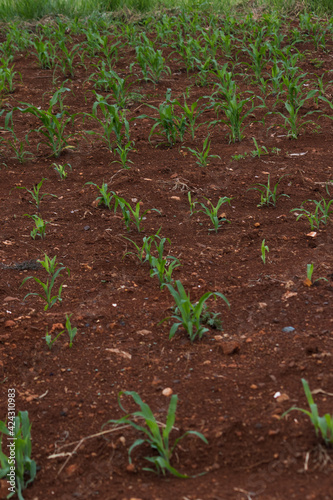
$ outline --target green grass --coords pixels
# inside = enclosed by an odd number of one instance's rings
[[[70,18],[79,17],[84,17],[107,12],[115,12],[125,9],[139,13],[143,13],[156,10],[181,8],[188,11],[197,10],[202,12],[226,14],[247,13],[256,10],[259,14],[269,11],[276,11],[287,14],[299,6],[298,0],[258,0],[250,5],[248,0],[212,0],[208,1],[202,0],[32,0],[0,0],[0,20],[7,21],[17,18],[23,20],[40,19],[44,16],[61,14]],[[310,11],[317,15],[333,15],[333,0],[304,0],[304,10]]]

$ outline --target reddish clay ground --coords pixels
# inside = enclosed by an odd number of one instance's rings
[[[35,482],[23,493],[26,500],[89,498],[121,500],[140,499],[242,500],[332,499],[332,450],[326,449],[316,435],[308,417],[296,412],[281,421],[280,415],[292,405],[308,408],[300,380],[305,377],[314,393],[321,414],[332,412],[333,390],[332,352],[333,250],[332,223],[321,225],[315,237],[309,237],[309,222],[289,211],[308,199],[328,198],[324,184],[333,178],[332,120],[321,115],[332,113],[326,103],[318,101],[321,112],[311,117],[321,128],[317,131],[312,123],[303,128],[297,141],[288,138],[278,115],[267,116],[265,126],[249,116],[243,141],[230,145],[227,126],[214,127],[211,136],[211,153],[219,156],[202,169],[185,147],[200,147],[207,134],[207,126],[200,127],[193,142],[188,132],[183,143],[170,148],[160,145],[157,135],[147,142],[153,120],[139,119],[130,123],[131,137],[135,142],[135,152],[128,155],[133,163],[129,170],[121,170],[112,153],[93,135],[84,139],[79,133],[93,127],[79,115],[75,121],[75,149],[66,151],[56,161],[44,145],[36,152],[42,136],[31,133],[29,149],[35,157],[21,165],[3,144],[0,191],[2,223],[0,249],[1,266],[0,285],[1,418],[5,421],[7,388],[16,388],[16,410],[28,410],[32,429],[32,455],[39,468]],[[116,399],[120,390],[137,391],[163,423],[170,400],[161,391],[168,386],[179,396],[175,436],[190,429],[202,432],[209,441],[209,446],[191,436],[182,441],[171,463],[183,473],[205,475],[186,480],[142,471],[148,451],[143,445],[133,453],[135,468],[128,468],[128,448],[138,436],[131,429],[86,440],[64,466],[66,458],[49,459],[50,454],[72,451],[77,441],[99,432],[107,420],[123,416]],[[161,291],[157,278],[150,278],[148,264],[142,265],[136,257],[123,255],[134,247],[121,236],[126,236],[141,244],[143,236],[155,234],[161,226],[161,235],[172,240],[166,250],[183,264],[174,273],[195,300],[207,291],[221,291],[230,302],[230,310],[222,300],[209,301],[210,310],[221,313],[223,332],[212,330],[192,344],[181,328],[172,340],[167,339],[171,324],[159,322],[169,314],[174,301],[166,288]],[[180,98],[191,84],[189,103],[212,93],[212,82],[207,88],[196,87],[179,59],[163,48],[171,72],[157,84],[138,82],[132,87],[144,96],[142,101],[129,103],[128,119],[143,114],[157,116],[146,104],[160,105],[169,87],[173,98]],[[14,54],[15,69],[21,72],[22,81],[2,105],[6,112],[21,102],[47,108],[48,96],[53,94],[52,71],[40,69],[35,53]],[[42,300],[24,295],[39,290],[33,279],[20,289],[23,278],[33,275],[45,281],[45,270],[22,270],[14,264],[43,257],[46,252],[70,269],[70,277],[64,276],[63,302],[44,312]],[[144,209],[158,208],[160,214],[151,210],[144,222],[144,233],[127,232],[119,213],[96,206],[97,189],[84,183],[108,184],[108,188],[127,200],[142,200]],[[92,84],[84,82],[95,69],[98,57],[85,69],[78,65],[73,79],[65,84],[74,91],[64,100],[72,113],[91,112],[93,101]],[[187,193],[190,189],[193,198],[204,202],[204,196],[216,204],[220,196],[232,197],[231,205],[223,210],[231,224],[223,224],[217,233],[209,231],[209,219],[202,213],[190,216]],[[42,191],[58,196],[43,198],[40,215],[48,222],[45,240],[31,238],[32,221],[23,215],[35,213],[25,190],[12,190],[16,185],[30,188],[46,177]],[[319,73],[332,69],[332,43],[328,36],[327,52],[316,50],[309,41],[297,45],[300,52],[309,51],[299,70],[311,77],[317,72],[310,59],[323,61]],[[276,207],[257,208],[259,193],[247,189],[257,182],[266,183],[269,172],[273,185],[284,175],[278,190],[290,197],[280,197]],[[44,338],[47,327],[57,333],[67,314],[72,314],[72,324],[79,329],[71,349],[64,334],[49,351]],[[20,139],[39,122],[34,117],[15,112],[15,131]],[[269,150],[269,155],[235,161],[230,157],[254,150],[252,136]],[[136,53],[129,45],[114,68],[124,77]],[[62,181],[51,166],[54,161],[73,166],[66,180]],[[308,263],[314,263],[313,279],[326,278],[308,287],[304,282]],[[242,92],[257,87],[237,76],[237,82]],[[263,238],[270,249],[264,266],[260,249]],[[212,110],[199,117],[202,123],[217,118]],[[310,100],[303,113],[317,107]],[[326,88],[326,98],[331,99],[333,86]],[[264,111],[256,111],[255,119],[263,118]],[[2,499],[6,493],[6,482],[2,482]],[[275,146],[282,151],[277,155],[270,152]],[[294,327],[292,333],[284,333],[284,327]],[[129,399],[124,407],[134,410]],[[267,98],[268,109],[275,100]],[[81,35],[71,43],[85,40]],[[283,397],[273,398],[278,390]],[[228,60],[220,56],[221,65]]]

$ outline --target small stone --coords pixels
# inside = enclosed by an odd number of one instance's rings
[[[89,225],[85,225],[87,226],[84,226],[84,230],[86,231],[90,230],[90,226]]]
[[[295,328],[290,326],[286,327],[285,326],[282,330],[282,332],[287,333],[291,333],[295,331]]]
[[[173,390],[170,388],[165,388],[162,392],[163,395],[167,397],[172,395],[173,394]]]
[[[151,331],[144,329],[142,330],[137,331],[137,334],[142,335],[147,335],[152,333]]]
[[[258,222],[254,224],[254,227],[257,227],[255,228],[260,227],[260,222],[259,224]]]
[[[263,308],[267,307],[267,303],[263,302],[260,302],[258,303],[259,309],[265,309]]]
[[[182,200],[179,198],[181,197],[176,196],[171,196],[171,199],[178,201]]]
[[[253,384],[249,387],[252,389],[255,390],[259,387],[257,385]]]
[[[6,329],[7,328],[13,328],[15,325],[16,327],[16,325],[15,321],[11,320],[7,320],[4,325]]]
[[[281,395],[276,398],[276,400],[278,403],[282,403],[289,400],[290,399],[288,395],[284,393],[281,394]]]
[[[237,342],[231,341],[223,344],[223,353],[227,355],[230,355],[238,353],[240,350],[240,344]]]
[[[51,333],[52,333],[56,330],[59,330],[64,329],[64,328],[63,324],[59,323],[54,323],[56,324],[53,324],[51,329],[50,332]]]

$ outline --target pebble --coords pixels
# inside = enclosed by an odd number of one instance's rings
[[[170,388],[165,388],[162,392],[163,395],[166,396],[171,396],[173,394],[173,390]]]
[[[15,321],[11,320],[7,320],[4,325],[6,329],[7,328],[11,328],[15,326],[16,326],[16,325]]]
[[[290,326],[286,327],[285,326],[282,330],[282,332],[287,333],[291,333],[295,331],[295,328]]]

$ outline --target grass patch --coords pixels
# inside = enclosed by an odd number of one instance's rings
[[[309,11],[318,16],[333,15],[333,0],[258,0],[254,2],[247,0],[124,0],[6,0],[0,0],[0,20],[9,21],[14,19],[35,20],[48,16],[61,14],[69,18],[90,16],[96,14],[102,14],[106,12],[117,12],[125,9],[133,12],[142,13],[163,9],[172,9],[179,8],[188,11],[194,11],[198,10],[202,12],[221,14],[247,13],[252,12],[256,15],[260,15],[265,12],[277,11],[281,14],[297,13],[304,11]]]

